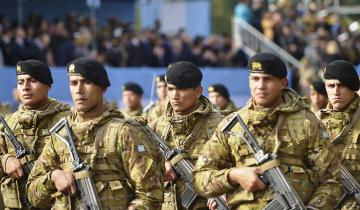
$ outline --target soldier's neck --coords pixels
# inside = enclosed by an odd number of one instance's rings
[[[100,104],[96,106],[92,109],[86,112],[78,111],[76,112],[78,113],[77,117],[77,121],[81,122],[85,122],[91,120],[92,120],[101,116],[105,109],[105,107],[103,103]]]
[[[200,105],[200,100],[196,100],[198,101],[193,105],[195,106],[193,106],[187,110],[183,112],[175,112],[174,110],[175,115],[187,115],[195,111]]]
[[[28,110],[36,110],[43,111],[47,109],[50,103],[50,99],[48,97],[47,99],[40,103],[33,106],[24,105],[26,106],[24,107]]]
[[[263,106],[255,103],[255,101],[253,101],[253,106],[255,111],[259,111],[263,109],[275,108],[277,106],[282,102],[282,97],[279,97],[278,99],[274,101],[275,102],[265,106]]]

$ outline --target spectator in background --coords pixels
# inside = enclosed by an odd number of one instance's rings
[[[254,22],[254,18],[252,10],[250,6],[251,1],[249,0],[239,0],[236,6],[234,11],[235,17],[237,17],[246,22],[252,25]]]

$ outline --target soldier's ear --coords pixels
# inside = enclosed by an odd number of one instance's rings
[[[284,88],[288,87],[288,79],[286,78],[284,78],[280,80],[282,84],[282,89],[286,89]]]
[[[197,98],[200,98],[202,94],[203,90],[203,87],[201,85],[201,84],[196,87]]]

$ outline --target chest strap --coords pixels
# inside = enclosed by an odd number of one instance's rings
[[[360,106],[359,106],[353,116],[351,120],[342,130],[335,138],[331,140],[331,142],[337,144],[335,143],[339,143],[352,128],[359,118],[360,116]]]

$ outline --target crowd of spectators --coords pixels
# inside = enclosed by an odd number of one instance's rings
[[[14,66],[17,61],[31,58],[40,60],[45,62],[51,66],[64,66],[70,61],[77,57],[83,56],[94,58],[105,65],[117,67],[130,67],[139,66],[162,67],[168,66],[170,63],[182,60],[189,60],[200,66],[221,67],[219,66],[238,67],[243,67],[247,65],[247,57],[243,51],[232,47],[232,41],[230,36],[225,34],[221,35],[212,35],[208,37],[198,36],[194,38],[189,37],[185,30],[181,30],[175,34],[166,34],[160,33],[158,27],[151,29],[145,29],[140,32],[135,32],[132,24],[125,23],[115,18],[110,18],[105,26],[99,26],[95,29],[95,20],[87,17],[79,17],[74,14],[70,14],[63,20],[58,19],[49,21],[37,14],[33,14],[28,17],[26,22],[23,27],[18,27],[16,23],[12,23],[5,17],[0,17],[0,45],[5,65]]]
[[[360,65],[360,23],[356,17],[352,20],[345,16],[332,12],[324,5],[315,4],[319,1],[295,1],[279,0],[275,1],[253,0],[240,0],[235,9],[235,15],[252,25],[259,30],[268,38],[283,48],[302,63],[302,67],[299,72],[300,74],[300,84],[304,87],[308,87],[312,81],[321,75],[321,71],[325,63],[339,59],[347,60],[356,65]]]
[[[0,65],[14,66],[17,61],[31,58],[41,60],[52,66],[64,66],[70,61],[77,57],[83,56],[95,58],[105,65],[117,67],[149,66],[154,67],[163,67],[180,60],[189,60],[199,66],[222,67],[245,67],[247,63],[247,57],[243,51],[234,47],[230,36],[225,34],[205,37],[199,36],[192,38],[187,34],[185,30],[181,30],[175,34],[164,34],[160,32],[161,23],[155,24],[153,29],[145,29],[140,32],[135,31],[133,25],[111,17],[105,25],[99,27],[94,19],[70,13],[63,19],[47,20],[38,14],[30,14],[25,23],[20,27],[14,22],[5,17],[0,17]],[[275,1],[255,0],[240,0],[235,10],[235,15],[240,16],[257,28],[268,38],[278,44],[303,63],[301,71],[305,78],[316,76],[323,64],[335,59],[346,59],[357,65],[360,61],[360,37],[359,33],[349,31],[347,23],[337,15],[327,12],[314,2],[304,5],[303,1],[291,1],[279,0]]]

